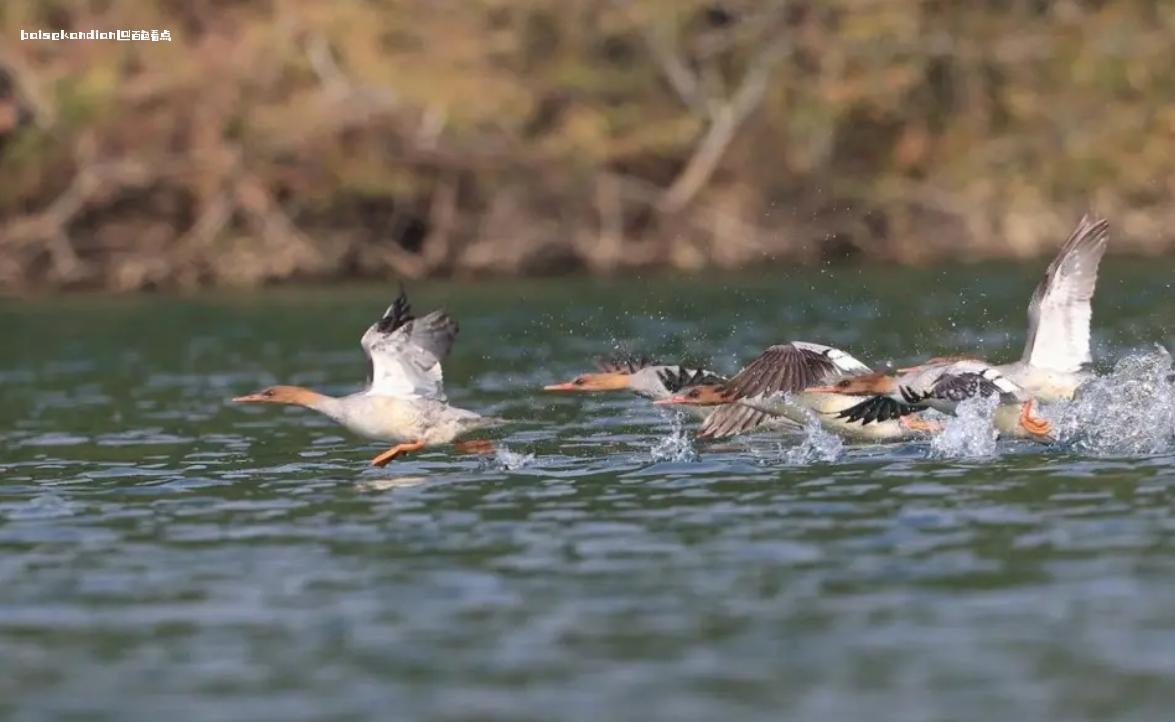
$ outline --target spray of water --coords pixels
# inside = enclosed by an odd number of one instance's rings
[[[499,468],[508,471],[516,470],[531,465],[535,458],[534,453],[524,453],[512,451],[507,447],[502,445],[495,448],[494,464]]]
[[[698,455],[693,445],[690,432],[685,422],[685,415],[676,411],[668,411],[670,430],[668,434],[655,443],[651,450],[651,455],[653,462],[679,462],[694,461],[698,459]]]
[[[1159,346],[1154,352],[1127,356],[1119,361],[1111,373],[1088,382],[1079,389],[1072,402],[1057,405],[1048,412],[1059,440],[1073,450],[1097,456],[1145,455],[1165,452],[1175,441],[1175,383],[1172,379],[1172,356]]]
[[[997,454],[997,433],[993,424],[993,418],[999,399],[995,395],[987,397],[967,399],[958,405],[955,416],[945,416],[941,418],[942,430],[931,439],[930,454],[932,458],[986,458]]]
[[[495,452],[495,460],[502,468],[511,472],[516,469],[530,466],[531,462],[535,461],[535,455],[518,452],[511,452],[510,449],[500,445]]]
[[[809,413],[808,418],[804,426],[803,439],[797,444],[785,450],[783,457],[785,462],[794,465],[801,465],[816,462],[829,462],[837,460],[843,454],[844,444],[842,438],[824,429],[814,413]]]

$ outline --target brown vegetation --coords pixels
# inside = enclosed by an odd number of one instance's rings
[[[1175,220],[1175,5],[1161,0],[1004,0],[976,3],[935,0],[526,0],[438,0],[222,2],[218,0],[4,4],[0,16],[0,288],[73,287],[139,288],[259,283],[293,278],[543,272],[580,268],[603,272],[642,267],[737,267],[773,259],[808,261],[857,255],[906,262],[1049,252],[1089,205],[1113,220],[1117,249],[1162,253],[1173,246]],[[170,29],[174,42],[18,41],[20,30]]]

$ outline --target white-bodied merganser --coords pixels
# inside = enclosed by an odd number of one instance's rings
[[[849,375],[869,373],[870,368],[843,350],[819,344],[803,342],[791,342],[770,347],[724,384],[696,385],[685,392],[655,403],[706,407],[725,404],[707,418],[697,434],[704,438],[720,438],[744,432],[737,408],[747,407],[803,425],[814,414],[823,428],[850,438],[862,440],[894,440],[912,437],[917,432],[933,430],[934,426],[897,412],[898,402],[872,401],[877,408],[869,418],[861,416],[850,418],[841,413],[873,397],[854,398],[838,393],[810,391],[809,387],[826,384]]]
[[[558,392],[627,391],[651,400],[667,398],[686,386],[705,383],[720,383],[726,380],[717,374],[702,368],[658,363],[646,357],[619,354],[596,360],[597,372],[583,373],[566,382],[544,386],[542,390]]]
[[[1044,277],[1035,289],[1028,307],[1027,339],[1021,359],[1015,362],[996,366],[1007,378],[1042,402],[1070,399],[1081,384],[1093,377],[1090,344],[1091,301],[1095,291],[1099,265],[1108,245],[1108,222],[1104,219],[1086,213],[1048,267]]]
[[[709,370],[678,364],[670,365],[656,362],[646,357],[621,354],[596,360],[597,372],[580,374],[566,382],[544,386],[544,391],[573,392],[627,391],[656,402],[670,398],[687,388],[700,385],[726,383],[725,378]],[[756,428],[769,419],[769,414],[743,406],[728,412],[738,417],[740,427],[745,431]],[[713,409],[696,406],[688,408],[696,416],[703,419],[710,415]]]
[[[901,416],[928,408],[953,415],[960,403],[968,399],[998,396],[999,404],[995,417],[996,428],[1004,435],[1046,438],[1051,430],[1049,421],[1032,415],[1033,397],[992,365],[973,359],[954,360],[944,359],[900,371],[896,374],[873,373],[840,379],[832,384],[810,388],[810,392],[843,394],[858,398],[868,394],[870,398],[843,412],[847,418],[862,418],[875,413],[879,403],[887,404],[885,414],[897,413]]]
[[[460,435],[504,421],[448,405],[444,391],[441,363],[451,349],[458,332],[458,323],[443,311],[438,310],[418,319],[413,316],[406,296],[402,289],[400,295],[379,320],[364,333],[361,344],[369,359],[370,383],[365,390],[342,397],[333,397],[295,386],[276,386],[233,399],[236,403],[278,403],[304,406],[326,415],[358,435],[378,440],[395,442],[394,446],[371,460],[373,465],[382,466],[403,454],[430,446],[450,443]],[[487,440],[472,440],[456,444],[463,451],[484,452],[493,449]]]

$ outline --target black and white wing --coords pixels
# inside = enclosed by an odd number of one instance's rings
[[[894,380],[894,389],[890,394],[872,396],[858,404],[838,412],[837,417],[851,421],[860,421],[865,424],[899,418],[931,407],[950,414],[958,404],[971,398],[984,398],[994,395],[999,396],[1001,402],[1023,401],[1027,399],[1025,392],[998,369],[985,362],[971,359],[923,364],[909,369]]]
[[[925,410],[926,406],[922,405],[902,403],[888,396],[875,396],[867,398],[859,404],[842,410],[836,414],[837,418],[852,422],[860,421],[864,425],[875,422],[882,422],[896,419]]]
[[[680,365],[655,367],[656,379],[666,395],[675,394],[688,387],[693,386],[726,383],[726,379],[705,369],[695,368],[689,368]]]
[[[949,404],[954,405],[972,398],[984,398],[995,395],[1005,402],[1028,400],[1025,392],[998,369],[984,362],[973,360],[965,360],[921,370],[911,384],[899,378],[898,385],[899,391],[904,400],[909,403],[929,402],[933,405]]]
[[[1034,291],[1028,309],[1027,339],[1021,361],[1035,367],[1070,373],[1076,372],[1091,363],[1090,343],[1091,301],[1095,291],[1099,265],[1108,243],[1108,224],[1106,220],[1090,215],[1085,215],[1050,265],[1043,279]]]
[[[609,373],[621,373],[634,374],[643,369],[656,366],[663,366],[656,361],[647,356],[621,352],[617,352],[610,355],[596,359],[596,367],[600,372]]]
[[[402,398],[428,398],[445,401],[441,363],[450,351],[458,332],[458,323],[443,311],[434,311],[421,318],[415,318],[403,290],[379,320],[368,329],[362,337],[361,344],[369,359],[370,371],[369,393]]]
[[[972,398],[998,395],[1006,401],[1023,400],[1027,398],[1021,388],[1005,376],[999,369],[980,361],[969,360],[954,363],[948,366],[934,383],[930,390],[930,396],[936,399],[957,402]]]
[[[960,402],[977,397],[984,398],[1000,393],[994,383],[980,374],[971,372],[952,374],[943,374],[930,390],[926,398],[945,401]]]
[[[869,372],[868,367],[845,352],[828,346],[803,342],[794,342],[770,347],[729,380],[724,386],[733,399],[751,399],[798,393],[809,387],[825,383],[843,375]],[[745,432],[757,426],[764,419],[747,414],[748,407],[737,404],[732,404],[718,409],[705,420],[699,430],[699,436],[718,438]]]

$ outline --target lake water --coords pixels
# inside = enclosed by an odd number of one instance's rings
[[[1065,444],[842,446],[820,437],[787,444],[769,436],[703,446],[690,440],[691,424],[629,396],[546,395],[536,389],[585,369],[617,343],[671,360],[689,355],[728,373],[772,342],[796,339],[838,344],[874,364],[967,349],[1001,360],[1018,357],[1026,302],[1044,264],[926,269],[783,269],[762,275],[414,284],[410,289],[418,312],[443,303],[462,321],[462,332],[446,369],[450,397],[459,405],[518,420],[498,434],[499,453],[490,459],[433,449],[374,470],[366,462],[381,450],[303,409],[231,406],[227,398],[282,380],[341,394],[361,385],[366,371],[358,336],[394,295],[394,285],[174,297],[88,297],[2,302],[0,315],[0,718],[15,720],[633,720],[893,720],[1168,719],[1175,698],[1175,407],[1154,342],[1175,342],[1171,263],[1106,262],[1095,306],[1095,349],[1104,370],[1136,354],[1083,408],[1049,411],[1067,430]]]

